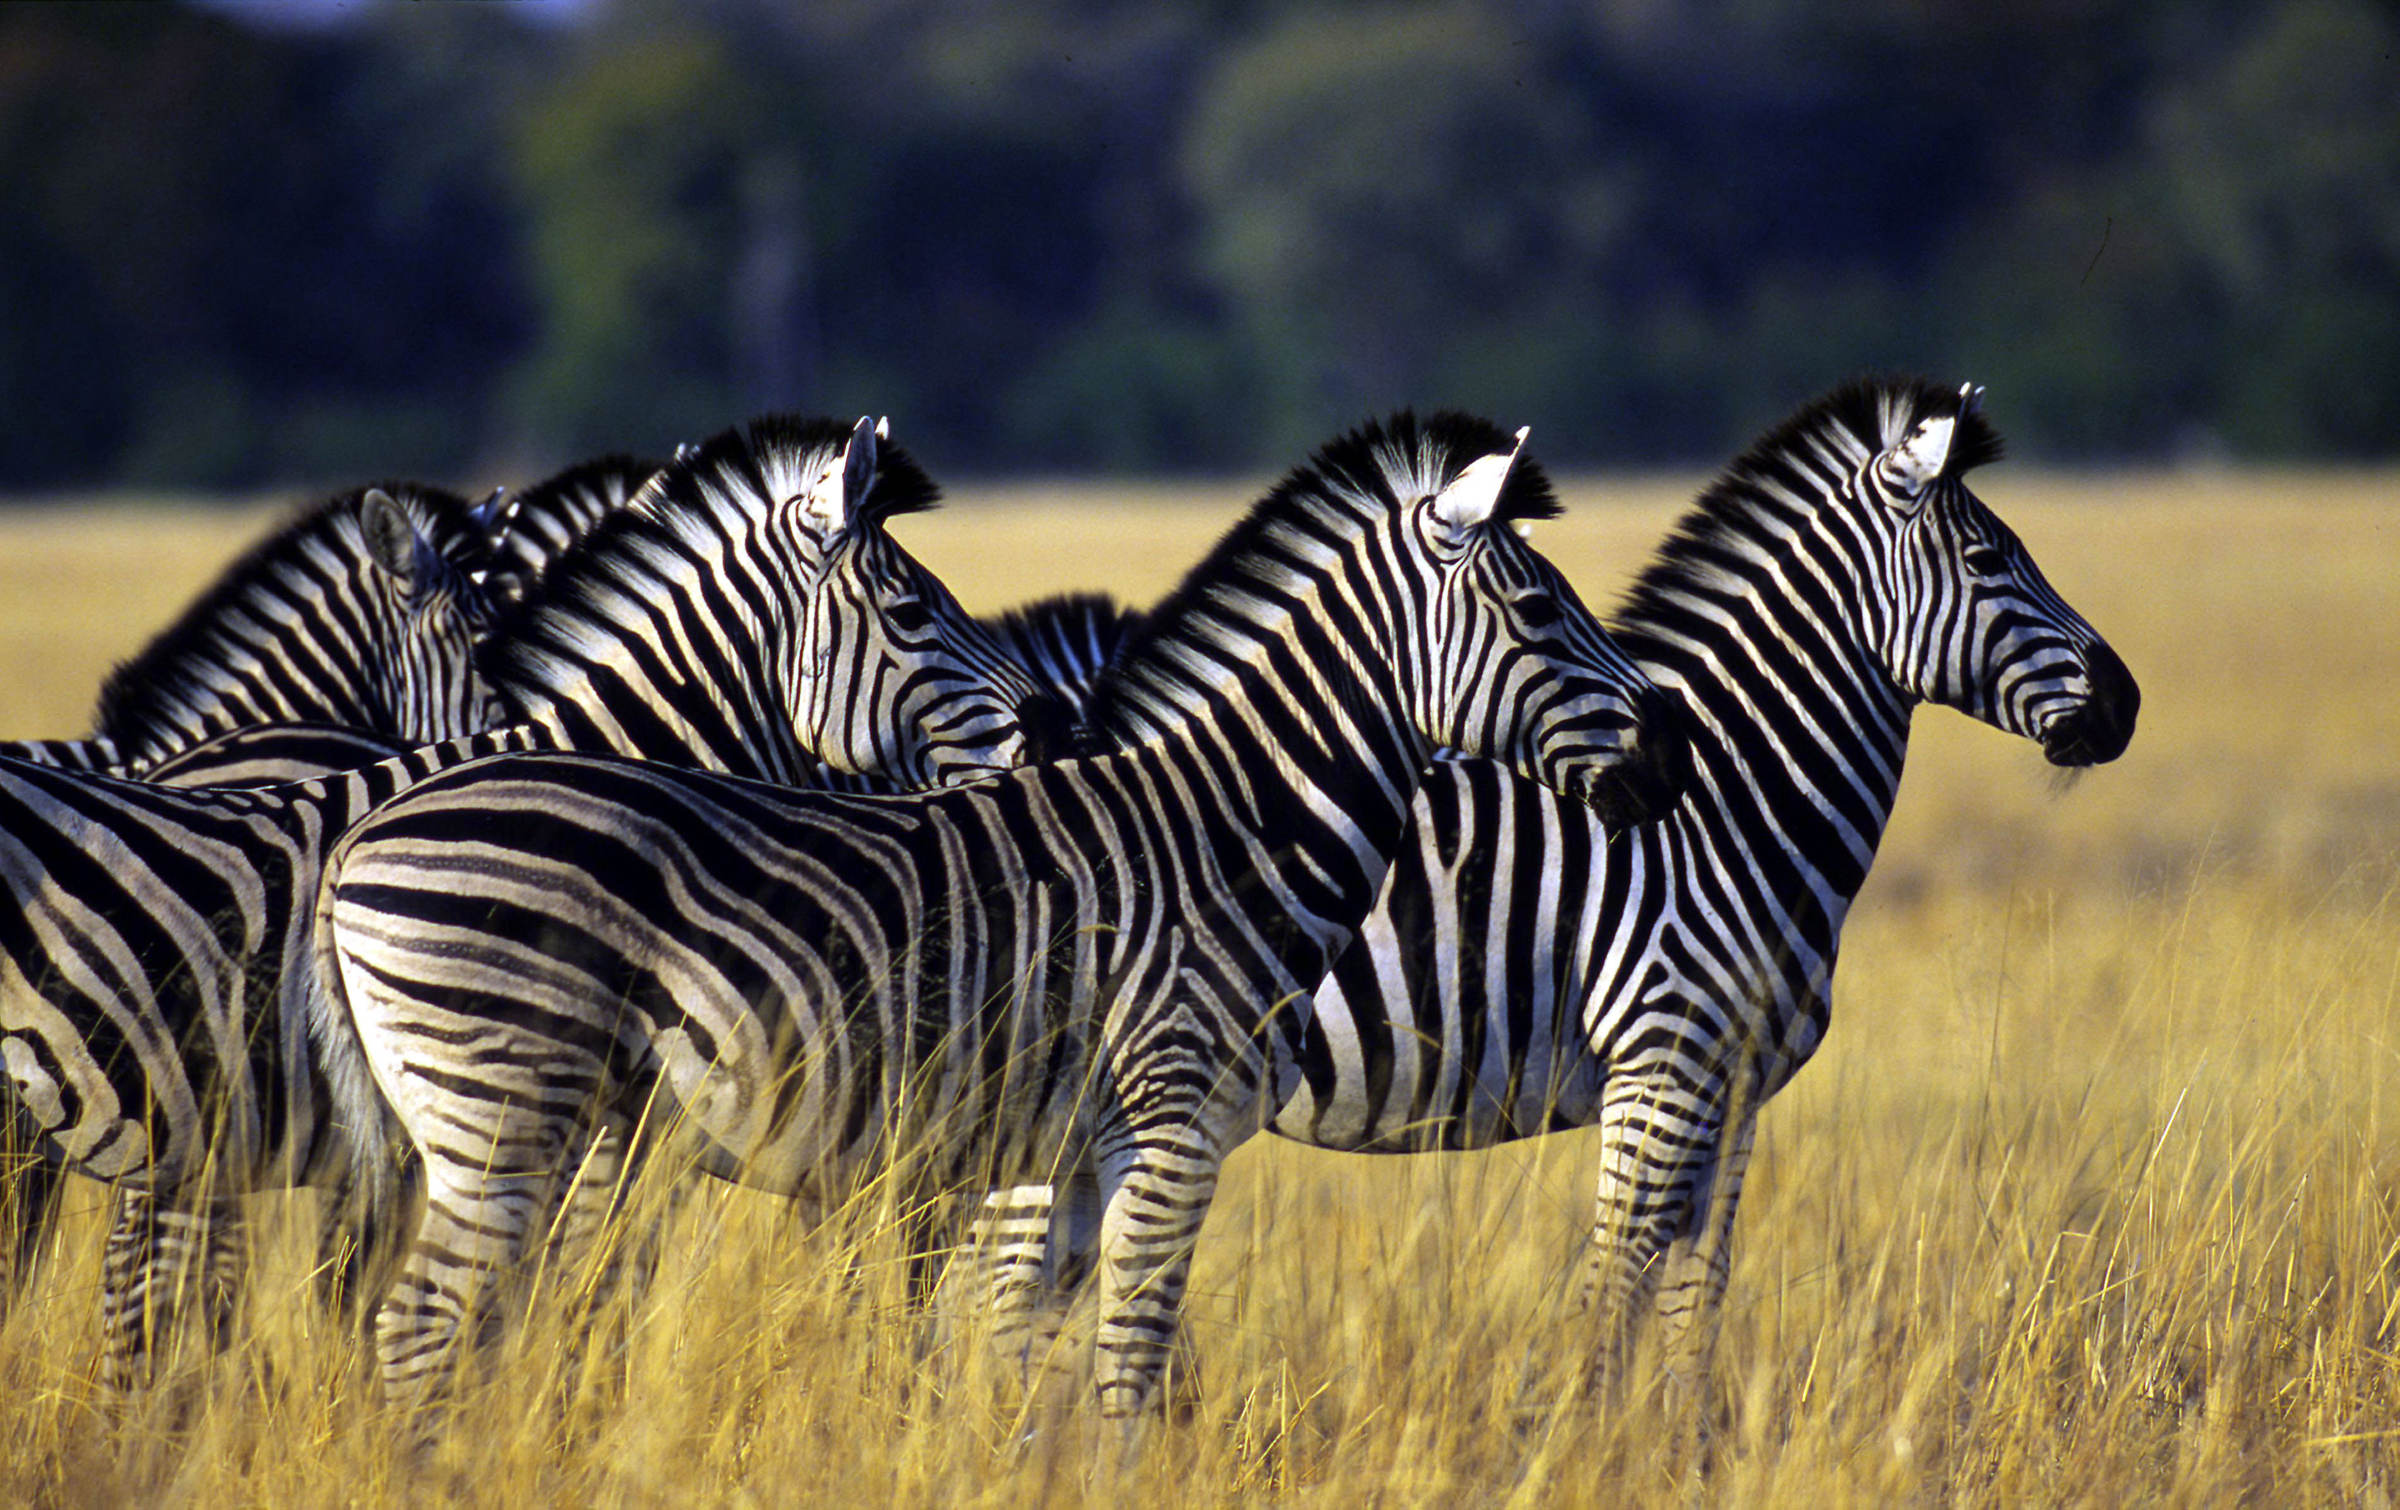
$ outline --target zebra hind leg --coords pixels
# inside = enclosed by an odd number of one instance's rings
[[[147,1191],[121,1189],[113,1193],[110,1227],[104,1252],[100,1298],[103,1382],[120,1395],[155,1382],[161,1358],[175,1342],[183,1317],[196,1310],[210,1352],[221,1351],[231,1335],[237,1282],[239,1227],[237,1206],[227,1199],[162,1199]]]
[[[378,1367],[388,1402],[422,1412],[453,1384],[467,1349],[482,1349],[498,1338],[504,1321],[502,1301],[542,1235],[552,1230],[569,1190],[556,1171],[582,1168],[585,1141],[566,1126],[523,1127],[512,1124],[494,1136],[484,1156],[451,1157],[448,1150],[423,1148],[425,1195],[395,1277],[375,1308],[373,1328]]]
[[[693,1189],[698,1170],[666,1168],[658,1153],[665,1140],[653,1132],[655,1104],[637,1118],[620,1111],[606,1112],[595,1129],[545,1240],[538,1273],[588,1323],[574,1329],[578,1355],[569,1377],[588,1377],[594,1362],[622,1363],[632,1345],[636,1319],[659,1270],[667,1229]],[[658,1179],[642,1181],[644,1170],[658,1172]]]

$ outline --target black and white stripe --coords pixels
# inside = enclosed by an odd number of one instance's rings
[[[1359,430],[1275,489],[1119,652],[1088,710],[1107,753],[1024,769],[958,790],[887,799],[811,793],[573,755],[502,757],[430,779],[353,831],[327,869],[332,942],[365,1058],[425,1171],[419,1233],[376,1320],[387,1387],[404,1399],[432,1391],[461,1327],[548,1226],[596,1129],[677,1124],[706,1143],[705,1168],[773,1188],[837,1200],[873,1168],[937,1192],[1069,1165],[1095,1169],[1105,1197],[1100,1402],[1106,1414],[1133,1415],[1149,1397],[1176,1319],[1188,1258],[1225,1150],[1260,1126],[1296,1074],[1303,1022],[1286,1008],[1346,943],[1372,902],[1420,772],[1437,745],[1474,750],[1631,820],[1664,802],[1680,746],[1670,717],[1549,566],[1508,526],[1553,509],[1546,483],[1489,424],[1451,416]]]
[[[499,510],[494,572],[530,593],[556,560],[605,519],[627,504],[662,469],[657,462],[616,453],[576,464],[523,491],[509,494]]]
[[[1659,822],[1613,837],[1577,808],[1485,761],[1441,762],[1418,793],[1398,862],[1358,940],[1315,990],[1299,1057],[1303,1087],[1272,1119],[1273,1132],[1323,1147],[1374,1152],[1480,1148],[1559,1129],[1599,1126],[1603,1155],[1596,1214],[1574,1303],[1595,1322],[1595,1382],[1614,1383],[1645,1312],[1664,1316],[1670,1370],[1689,1381],[1705,1370],[1729,1263],[1730,1233],[1757,1108],[1806,1062],[1825,1034],[1841,926],[1870,866],[1898,788],[1913,708],[1940,703],[2037,742],[2056,765],[2110,761],[2131,738],[2139,691],[2117,655],[2050,587],[2016,536],[1964,484],[1963,473],[1997,455],[1999,441],[1966,392],[1883,380],[1846,387],[1810,405],[1752,447],[1703,494],[1638,581],[1613,631],[1644,672],[1688,708],[1695,776],[1685,797]],[[1017,1341],[1023,1300],[1039,1284],[1049,1193],[1029,1187],[987,1205],[1005,1333]],[[1089,1251],[1092,1196],[1078,1190],[1057,1217],[1056,1243]]]
[[[182,791],[0,760],[0,1053],[54,1163],[134,1190],[112,1239],[111,1353],[119,1372],[137,1372],[151,1332],[141,1302],[160,1286],[131,1277],[183,1258],[146,1242],[150,1232],[187,1233],[225,1196],[325,1173],[323,1078],[309,1056],[304,1003],[324,987],[309,943],[321,856],[349,823],[424,773],[473,754],[581,738],[624,754],[808,775],[823,761],[847,772],[884,760],[905,779],[989,773],[1028,753],[1012,707],[1030,695],[1031,681],[883,529],[892,513],[931,505],[932,485],[869,427],[773,420],[719,437],[674,471],[642,511],[602,526],[555,569],[556,611],[531,603],[510,621],[518,641],[540,651],[541,718],[324,781],[255,791]]]
[[[493,525],[489,511],[439,489],[402,482],[348,492],[318,505],[245,553],[140,654],[113,671],[101,690],[91,739],[0,744],[0,753],[66,768],[137,777],[220,736],[265,725],[303,723],[351,728],[415,745],[458,737],[501,721],[504,713],[474,673],[473,646],[492,623],[500,599],[489,583]],[[208,780],[204,764],[187,758],[181,769],[188,785]]]

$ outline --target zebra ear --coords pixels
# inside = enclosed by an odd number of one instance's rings
[[[470,508],[470,517],[485,534],[490,545],[496,548],[502,543],[520,507],[519,497],[506,487],[495,488],[488,498]]]
[[[847,529],[873,485],[877,467],[877,430],[874,420],[861,417],[840,454],[800,495],[799,504],[815,526],[830,539]]]
[[[1502,491],[1530,431],[1528,427],[1517,430],[1511,449],[1484,456],[1468,464],[1431,501],[1433,516],[1453,534],[1462,535],[1488,522],[1496,512]]]
[[[1927,416],[1916,423],[1902,440],[1875,460],[1875,472],[1898,502],[1913,503],[1941,475],[1947,465],[1960,414]]]
[[[843,475],[843,490],[848,508],[855,512],[873,486],[877,471],[879,442],[888,437],[888,419],[862,417],[854,428],[844,456]]]
[[[361,500],[360,527],[370,558],[406,588],[413,582],[420,560],[423,543],[413,522],[391,494],[380,488],[369,488]]]

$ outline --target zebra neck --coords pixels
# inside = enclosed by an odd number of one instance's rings
[[[1240,857],[1219,895],[1240,897],[1242,913],[1273,938],[1282,961],[1301,979],[1315,980],[1362,922],[1401,842],[1414,789],[1431,751],[1406,714],[1396,682],[1374,657],[1360,657],[1327,626],[1372,618],[1347,612],[1272,615],[1238,624],[1222,620],[1150,643],[1139,653],[1138,686],[1122,685],[1112,738],[1148,781],[1190,793],[1178,817],[1190,830],[1176,837],[1212,855]]]
[[[190,670],[162,675],[153,719],[136,732],[116,736],[124,768],[144,770],[234,731],[272,724],[317,723],[364,729],[388,729],[392,718],[336,683],[310,683],[303,689],[315,695],[305,700],[289,696],[293,666],[272,666],[254,654],[235,659],[226,643],[210,647],[215,658],[196,663]]]
[[[774,694],[763,647],[789,632],[759,622],[758,608],[736,593],[718,593],[711,614],[691,608],[704,601],[712,566],[680,552],[662,560],[657,553],[621,572],[603,588],[592,586],[528,619],[486,659],[488,678],[520,719],[542,727],[557,747],[613,754],[792,784],[804,783],[817,765],[799,748],[786,699]]]
[[[1860,590],[1856,575],[1811,553],[1788,550],[1765,555],[1741,572],[1718,568],[1702,583],[1654,587],[1644,595],[1639,616],[1618,630],[1620,641],[1653,681],[1682,695],[1693,716],[1690,734],[1697,789],[1667,821],[1718,870],[1747,870],[1743,893],[1780,904],[1791,924],[1829,943],[1868,872],[1891,812],[1905,757],[1911,704],[1860,642],[1851,608]]]

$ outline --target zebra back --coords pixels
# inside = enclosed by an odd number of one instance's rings
[[[405,754],[420,742],[394,739],[336,725],[310,724],[274,724],[230,731],[151,767],[140,779],[157,784],[186,787],[263,787],[289,785],[378,763]]]

